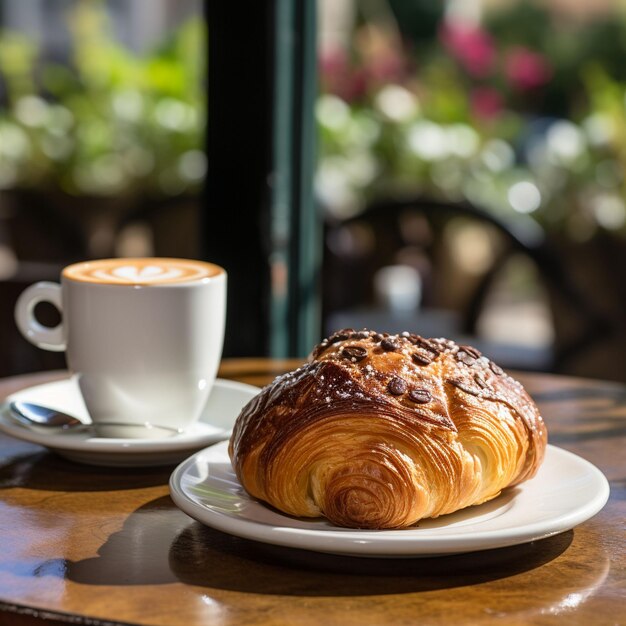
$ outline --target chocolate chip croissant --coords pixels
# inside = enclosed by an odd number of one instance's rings
[[[338,331],[315,348],[306,366],[280,377],[264,389],[240,412],[228,447],[239,480],[249,494],[292,516],[325,517],[338,526],[378,529],[408,527],[423,518],[435,517],[493,499],[505,488],[532,478],[542,462],[548,436],[538,409],[521,385],[476,349],[443,339],[427,339],[413,334],[383,335],[370,331]]]

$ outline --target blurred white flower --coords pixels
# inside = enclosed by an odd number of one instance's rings
[[[343,100],[336,96],[332,95],[323,95],[318,98],[316,105],[316,116],[320,124],[332,130],[338,131],[345,127],[350,120],[350,110],[348,106]]]
[[[18,99],[15,105],[15,114],[18,120],[26,126],[35,127],[44,126],[48,121],[49,107],[46,101],[37,96],[31,95],[25,96]]]
[[[594,113],[589,116],[583,121],[582,126],[588,139],[590,144],[596,146],[604,146],[609,144],[614,134],[614,126],[612,120],[608,115],[601,113]]]
[[[500,172],[509,169],[514,164],[515,156],[513,149],[506,141],[499,139],[492,139],[487,142],[484,147],[481,154],[482,160],[488,169],[494,172]]]
[[[378,166],[374,157],[369,152],[360,152],[362,153],[346,155],[347,157],[343,162],[342,166],[349,181],[355,186],[360,187],[364,187],[370,183],[375,177],[378,172]]]
[[[346,219],[358,213],[360,209],[358,195],[351,184],[345,164],[345,160],[341,157],[328,157],[321,160],[315,178],[315,190],[322,204],[337,218]]]
[[[446,129],[447,137],[447,142],[450,152],[454,155],[464,159],[472,157],[477,151],[479,147],[480,141],[478,133],[472,128],[466,124],[457,123],[450,126]]]
[[[514,184],[510,187],[507,195],[509,202],[514,210],[520,213],[531,213],[537,210],[540,206],[542,201],[541,194],[538,188],[533,182],[527,181],[521,181]]]
[[[355,114],[349,121],[347,128],[347,134],[346,139],[350,146],[354,148],[368,149],[377,141],[380,136],[380,124],[369,115],[361,114]]]
[[[447,158],[450,154],[448,136],[444,128],[433,122],[425,120],[416,123],[412,125],[409,131],[407,139],[409,149],[417,156],[425,161],[437,161]]]
[[[546,143],[549,157],[557,163],[569,164],[581,156],[587,146],[587,142],[583,133],[578,126],[569,121],[563,120],[559,120],[551,125],[547,131],[546,136]]]
[[[14,124],[0,122],[0,155],[12,160],[17,161],[24,159],[30,155],[30,144],[28,136],[20,127]]]
[[[626,223],[626,207],[622,198],[615,194],[603,193],[605,194],[599,194],[592,200],[592,208],[596,219],[599,225],[609,230],[617,230],[623,227]]]
[[[387,85],[378,93],[375,99],[375,105],[382,114],[391,120],[398,122],[406,122],[413,118],[419,111],[419,104],[415,95],[400,85]]]
[[[144,111],[144,103],[141,93],[136,90],[128,89],[114,94],[112,100],[112,106],[116,115],[121,119],[132,122],[139,121]]]
[[[191,129],[195,125],[197,116],[196,112],[193,107],[182,101],[171,98],[165,98],[156,105],[154,112],[155,118],[158,124],[165,128],[175,131],[183,131]]]
[[[191,150],[181,155],[178,164],[178,171],[182,178],[189,181],[197,181],[203,179],[207,170],[207,159],[205,153],[199,150]]]

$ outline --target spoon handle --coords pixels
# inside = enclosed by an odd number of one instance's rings
[[[26,402],[14,401],[9,404],[9,408],[13,417],[22,424],[29,426],[48,426],[58,428],[75,428],[85,424],[77,418],[47,407]]]
[[[138,431],[145,431],[146,436],[151,437],[170,436],[182,434],[185,430],[172,427],[152,424],[147,422],[143,423],[108,422],[86,423],[73,416],[64,413],[51,408],[27,402],[15,401],[9,403],[9,411],[12,418],[21,425],[31,428],[36,428],[40,430],[47,429],[51,432],[62,430],[76,432],[90,429],[102,433],[104,429],[114,427],[128,429],[127,432]]]

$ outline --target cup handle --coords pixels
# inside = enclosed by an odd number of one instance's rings
[[[21,293],[16,303],[15,312],[15,320],[18,328],[24,337],[33,344],[40,348],[52,351],[63,351],[67,348],[64,334],[63,322],[52,328],[44,326],[37,321],[34,314],[34,309],[39,302],[51,302],[62,314],[61,285],[51,282],[40,282],[30,286]]]

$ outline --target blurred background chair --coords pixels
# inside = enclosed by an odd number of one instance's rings
[[[472,344],[506,367],[542,371],[566,372],[573,361],[595,345],[614,338],[613,323],[578,286],[546,240],[544,231],[531,218],[519,216],[507,222],[468,202],[446,202],[419,196],[384,200],[371,205],[355,217],[328,224],[325,236],[324,296],[326,333],[344,327],[381,329],[390,332],[411,331],[427,336],[450,337],[462,343]]]

